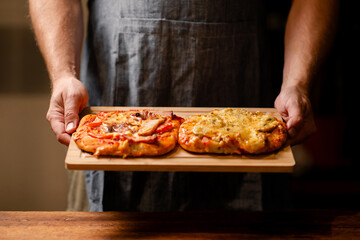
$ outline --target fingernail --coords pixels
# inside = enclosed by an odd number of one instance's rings
[[[72,130],[74,126],[74,124],[75,123],[71,122],[67,125],[66,130],[67,132]]]

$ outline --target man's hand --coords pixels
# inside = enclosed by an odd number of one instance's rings
[[[310,136],[316,131],[316,126],[314,120],[310,101],[304,91],[299,88],[293,87],[283,88],[275,101],[275,107],[281,115],[286,122],[287,126],[289,130],[290,142],[291,146],[297,144],[303,141]]]
[[[53,85],[53,89],[49,108],[47,114],[47,119],[50,123],[52,129],[56,136],[58,141],[63,144],[69,145],[70,139],[70,134],[75,131],[79,121],[79,114],[86,106],[88,102],[88,93],[85,87],[78,79],[71,77],[68,78],[60,79]]]
[[[70,141],[70,134],[75,130],[79,120],[78,114],[87,105],[88,99],[88,94],[84,85],[78,80],[80,68],[80,59],[83,36],[83,23],[82,6],[80,0],[29,0],[29,10],[34,31],[39,48],[44,58],[52,84],[52,93],[47,118],[51,125],[52,129],[56,135],[59,142],[68,145]]]
[[[289,130],[290,140],[290,144],[297,144],[304,140],[316,131],[316,127],[314,121],[310,102],[308,98],[308,93],[311,83],[330,49],[333,41],[336,30],[338,18],[339,0],[293,0],[291,9],[288,18],[285,31],[285,45],[284,58],[283,81],[280,93],[275,102],[275,106],[286,122]]]

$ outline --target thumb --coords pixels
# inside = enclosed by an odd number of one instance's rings
[[[79,121],[79,118],[78,113],[79,107],[76,107],[75,104],[71,103],[67,103],[69,104],[65,104],[64,114],[65,122],[65,131],[70,134],[74,132],[76,128]]]
[[[300,108],[293,106],[295,107],[290,107],[288,110],[288,114],[287,127],[289,130],[289,134],[292,138],[293,137],[297,134],[297,130],[300,129],[303,122],[302,112],[301,112]]]

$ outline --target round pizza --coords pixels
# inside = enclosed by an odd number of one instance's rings
[[[155,156],[162,155],[171,151],[176,146],[178,139],[178,133],[179,127],[183,119],[175,115],[170,111],[134,110],[128,111],[117,111],[101,112],[96,115],[92,114],[87,115],[82,118],[76,131],[73,135],[73,139],[80,149],[92,153],[96,156],[102,155],[125,156]]]
[[[243,109],[236,109],[226,108],[228,109],[217,110],[204,114],[189,116],[181,125],[179,131],[179,143],[182,148],[191,152],[202,153],[240,154],[259,154],[272,152],[282,147],[287,138],[287,129],[284,122],[277,119],[273,116],[259,112],[250,112]]]

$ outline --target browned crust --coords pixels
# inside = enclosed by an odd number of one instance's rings
[[[161,133],[157,133],[156,141],[152,143],[140,142],[133,142],[126,139],[121,140],[105,139],[94,138],[88,134],[88,129],[87,125],[93,121],[96,115],[92,114],[88,114],[82,118],[76,131],[72,136],[75,142],[79,148],[87,152],[93,153],[97,156],[103,155],[120,156],[126,157],[129,156],[133,157],[146,156],[157,156],[165,154],[171,151],[176,146],[178,139],[178,131],[182,118],[174,117],[168,121],[173,123],[173,128],[167,131]]]
[[[185,122],[181,124],[179,131],[179,138],[178,142],[182,148],[190,152],[203,153],[233,154],[258,154],[274,152],[282,147],[286,141],[287,137],[287,130],[286,125],[283,121],[279,121],[279,125],[270,132],[266,133],[266,142],[265,147],[260,150],[256,152],[250,152],[246,147],[241,145],[237,139],[231,139],[227,141],[223,141],[219,142],[209,138],[205,137],[201,137],[196,135],[192,133],[192,129],[195,123],[190,121],[185,120]]]

